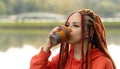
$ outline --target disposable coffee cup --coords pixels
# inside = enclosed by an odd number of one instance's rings
[[[62,29],[56,32],[54,33],[56,34],[52,34],[50,37],[50,42],[54,45],[56,45],[57,44],[65,41],[69,38],[70,34],[70,29],[65,26],[62,25]]]

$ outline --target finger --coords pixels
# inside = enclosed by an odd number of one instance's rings
[[[63,29],[63,27],[62,26],[58,26],[57,30],[59,31]]]
[[[53,31],[53,34],[57,33],[55,32],[57,31]]]

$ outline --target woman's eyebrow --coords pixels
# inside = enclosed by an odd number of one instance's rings
[[[73,24],[80,24],[80,22],[73,22]]]
[[[70,24],[70,22],[66,22],[66,24]]]
[[[71,22],[74,24],[80,24],[80,22]],[[66,24],[70,24],[70,22],[66,22]]]
[[[65,23],[70,23],[68,21]]]

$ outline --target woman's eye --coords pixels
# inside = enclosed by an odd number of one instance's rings
[[[81,27],[78,25],[73,25],[76,27]]]
[[[69,25],[69,23],[65,23],[67,24],[64,26],[68,27]]]
[[[69,24],[64,25],[67,27],[69,27]]]
[[[70,26],[66,24],[65,26],[68,27]]]

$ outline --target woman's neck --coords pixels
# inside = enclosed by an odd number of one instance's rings
[[[82,46],[81,48],[82,44],[80,41],[79,43],[77,43],[73,44],[74,48],[74,56],[78,61],[81,57],[81,50]],[[84,50],[83,48],[84,54],[86,54],[88,43],[86,40],[84,43]]]

